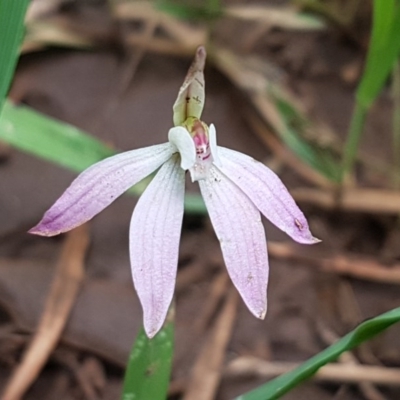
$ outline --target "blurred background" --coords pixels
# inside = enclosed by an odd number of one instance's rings
[[[132,285],[128,251],[128,224],[141,186],[122,196],[86,226],[60,237],[42,238],[27,234],[81,170],[112,153],[165,142],[172,123],[172,107],[198,44],[204,44],[209,52],[206,70],[206,104],[202,119],[216,126],[219,144],[253,156],[278,173],[308,218],[313,234],[323,242],[311,247],[297,245],[265,220],[270,258],[269,308],[265,321],[255,320],[233,289],[226,272],[220,248],[195,185],[187,182],[188,195],[181,242],[175,313],[176,324],[174,358],[168,399],[200,400],[231,399],[284,372],[327,347],[364,320],[400,305],[400,177],[400,66],[389,59],[386,75],[380,76],[392,47],[380,47],[376,57],[371,56],[371,35],[374,7],[372,1],[351,0],[201,1],[160,0],[155,2],[120,0],[31,0],[21,54],[0,124],[0,389],[14,385],[27,388],[13,399],[43,400],[119,399],[130,348],[142,324],[142,312]],[[284,396],[288,400],[400,399],[400,327],[395,327],[338,360],[344,368],[327,365],[325,372]],[[48,345],[46,352],[35,346],[18,383],[12,377],[32,340]],[[388,37],[400,44],[398,17]]]

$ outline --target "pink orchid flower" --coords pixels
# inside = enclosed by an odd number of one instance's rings
[[[200,120],[205,98],[203,72],[206,56],[205,47],[199,47],[194,61],[180,90],[174,106],[174,127],[169,131],[167,143],[125,152],[96,163],[78,176],[64,193],[46,213],[38,225],[31,229],[30,233],[46,236],[52,236],[72,229],[91,219],[128,189],[159,168],[157,173],[140,198],[133,213],[130,226],[130,255],[133,281],[143,309],[145,331],[151,338],[161,329],[173,297],[178,261],[178,253],[184,208],[185,171],[189,170],[192,180],[199,182],[200,189],[221,247],[225,263],[232,280],[250,311],[258,318],[264,318],[267,308],[268,259],[265,233],[261,220],[260,212],[274,224],[299,243],[312,244],[319,241],[311,235],[306,219],[277,175],[261,163],[246,155],[217,145],[215,126],[208,126]]]

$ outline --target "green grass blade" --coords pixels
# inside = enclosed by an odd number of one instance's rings
[[[28,107],[13,105],[10,101],[6,101],[0,119],[0,139],[23,151],[77,172],[81,172],[91,165],[116,153],[115,151],[98,140],[75,127],[44,115]],[[194,214],[206,214],[206,208],[200,195],[188,194],[185,199],[185,211]],[[147,179],[131,188],[130,193],[140,195],[148,184]]]
[[[382,89],[399,56],[400,48],[400,0],[374,0],[372,33],[364,72],[356,93],[356,102],[344,151],[341,172],[341,181],[343,181],[346,175],[352,168],[355,160],[363,130],[366,117],[371,105]]]
[[[0,0],[0,113],[6,96],[12,79],[19,54],[19,49],[24,30],[24,19],[29,0]]]
[[[367,320],[359,325],[358,327],[329,347],[315,356],[305,362],[295,369],[265,384],[250,392],[238,397],[236,400],[273,400],[279,398],[299,384],[312,376],[317,372],[319,368],[328,363],[336,360],[342,353],[350,350],[383,331],[392,325],[400,321],[400,308],[396,308],[377,317]]]
[[[370,43],[364,72],[356,94],[357,101],[365,107],[369,107],[380,92],[394,66],[395,61],[399,57],[400,47],[400,0],[374,0],[373,15],[373,24]]]
[[[0,139],[23,151],[52,162],[77,172],[81,172],[94,163],[114,154],[113,150],[94,138],[71,125],[63,123],[39,113],[28,107],[24,106],[15,106],[11,102],[7,101],[4,106],[3,114],[0,119]]]
[[[172,363],[173,353],[173,346],[174,326],[173,322],[168,320],[161,331],[152,339],[148,339],[143,329],[139,333],[131,352],[129,359],[124,381],[122,400],[139,400],[143,399],[162,400],[166,399]]]

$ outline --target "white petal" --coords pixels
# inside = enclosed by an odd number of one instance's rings
[[[312,244],[320,241],[313,237],[309,229],[307,221],[305,217],[284,185],[277,175],[263,164],[246,155],[236,151],[221,147],[219,147],[219,153],[222,163],[220,170],[225,174],[238,186],[242,189],[255,205],[271,222],[298,242],[305,244]]]
[[[260,213],[249,199],[240,189],[215,167],[211,167],[208,179],[199,181],[200,189],[209,213],[213,227],[220,242],[223,255],[230,277],[251,312],[258,318],[264,318],[267,307],[268,259],[265,234]]]
[[[221,161],[219,157],[217,142],[216,134],[216,130],[214,124],[209,125],[209,140],[211,153],[213,160],[214,164],[218,166],[221,166]]]
[[[179,152],[181,157],[181,168],[185,170],[189,169],[195,164],[196,160],[196,150],[195,145],[193,139],[187,130],[180,126],[176,126],[178,127],[171,128],[168,134],[168,138],[169,142],[175,146]]]
[[[132,216],[130,228],[130,253],[132,272],[134,284],[143,308],[144,318],[144,327],[148,337],[153,337],[162,326],[172,299],[175,285],[178,260],[178,253],[183,214],[184,190],[184,171],[180,168],[177,155],[173,157],[162,166],[139,200]]]
[[[46,213],[38,225],[31,229],[30,233],[46,236],[52,236],[72,229],[91,219],[116,199],[128,189],[150,174],[171,157],[176,149],[169,143],[157,145],[125,152],[108,158],[93,165],[78,176],[56,202]]]

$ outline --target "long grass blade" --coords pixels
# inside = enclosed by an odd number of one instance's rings
[[[18,59],[20,45],[24,31],[24,19],[29,0],[0,0],[0,113],[5,98],[7,94],[14,72],[15,67]]]
[[[236,400],[273,400],[279,398],[299,384],[312,376],[324,365],[334,361],[343,353],[352,349],[365,341],[370,339],[388,328],[392,325],[400,321],[400,308],[397,308],[362,323],[356,328],[348,334],[326,349],[305,362],[294,370],[283,375],[237,398]]]

